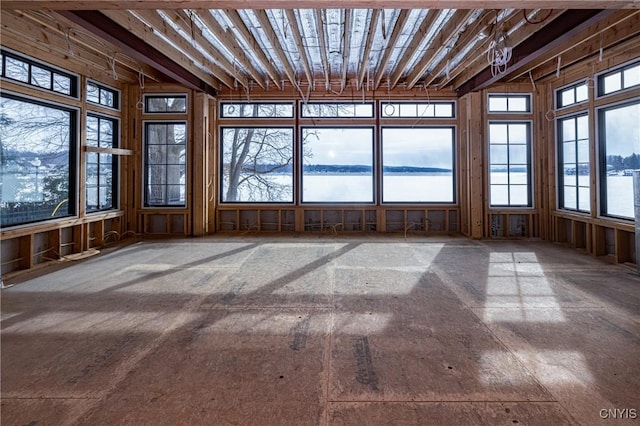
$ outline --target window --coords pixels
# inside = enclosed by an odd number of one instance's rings
[[[490,171],[489,175],[490,193],[490,206],[515,206],[522,207],[531,206],[531,189],[530,184],[531,180],[530,159],[530,122],[489,122],[489,151]]]
[[[86,124],[86,190],[86,211],[91,212],[111,209],[116,207],[114,200],[117,192],[117,156],[109,153],[94,151],[94,148],[117,148],[118,134],[117,120],[89,113]]]
[[[454,201],[454,131],[454,127],[408,128],[394,128],[386,127],[382,129],[383,202],[413,202],[418,203],[429,202],[433,203],[440,202],[450,203]]]
[[[221,105],[221,118],[293,118],[294,112],[293,103],[231,103],[223,102]]]
[[[144,168],[145,172],[145,206],[152,207],[175,206],[186,206],[186,145],[187,135],[186,122],[144,122],[145,154]]]
[[[75,173],[74,166],[76,162],[76,111],[65,107],[26,99],[3,93],[0,98],[0,158],[1,170],[0,223],[2,227],[45,220],[58,217],[75,215]]]
[[[531,113],[531,96],[527,94],[519,95],[505,95],[489,94],[488,99],[488,111],[491,113]]]
[[[249,127],[225,127],[221,129],[222,175],[221,202],[293,202],[293,127],[271,127],[267,128]]]
[[[359,128],[336,128],[302,127],[302,202],[361,202],[370,203],[374,202],[373,187],[373,127]]]
[[[557,108],[562,108],[586,101],[588,100],[588,86],[586,82],[581,82],[570,86],[556,91],[556,104]]]
[[[619,91],[631,88],[636,86],[640,86],[640,62],[636,62],[599,75],[597,79],[598,83],[598,96],[604,96]]]
[[[164,114],[171,113],[187,113],[186,95],[144,95],[144,113],[160,113]]]
[[[558,119],[558,150],[559,172],[559,208],[586,212],[590,212],[590,173],[589,150],[589,123],[587,114]]]
[[[119,109],[119,93],[116,89],[112,89],[100,84],[92,82],[87,82],[87,100],[88,102],[96,104],[115,109]]]
[[[310,103],[303,103],[301,109],[303,118],[373,118],[374,108],[373,103]]]
[[[630,219],[634,219],[634,199],[632,170],[640,169],[640,101],[634,101],[629,103],[600,109],[598,122],[600,154],[601,212],[605,215]]]
[[[387,102],[381,102],[381,114],[382,118],[455,118],[455,102],[431,102],[409,103]]]
[[[2,63],[1,70],[1,76],[5,78],[57,93],[74,97],[78,96],[77,84],[78,80],[77,76],[64,72],[46,64],[42,64],[26,57],[3,50],[0,58]]]

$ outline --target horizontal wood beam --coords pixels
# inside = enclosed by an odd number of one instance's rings
[[[520,44],[513,48],[511,61],[508,65],[507,73],[493,75],[489,66],[458,88],[458,95],[463,96],[470,92],[481,90],[505,78],[510,74],[509,69],[519,69],[534,61],[567,41],[575,35],[613,14],[615,10],[569,10],[556,19],[557,25],[548,25]]]
[[[636,0],[565,0],[561,2],[557,0],[529,0],[525,2],[521,0],[343,0],[339,2],[332,0],[183,0],[179,1],[171,0],[90,0],[86,1],[70,0],[2,0],[2,9],[40,10],[44,8],[59,10],[122,10],[129,9],[133,10],[150,9],[186,9],[190,8],[199,9],[259,9],[334,8],[338,6],[342,8],[369,8],[434,9],[474,9],[478,8],[491,9],[522,8],[524,2],[528,9],[551,9],[561,7],[567,9],[640,8],[640,3]]]
[[[88,10],[80,10],[76,11],[59,11],[61,15],[122,50],[128,55],[137,60],[147,63],[169,77],[189,88],[216,96],[216,89],[173,61],[159,50],[151,46],[100,12]]]

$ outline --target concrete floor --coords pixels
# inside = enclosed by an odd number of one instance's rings
[[[531,425],[598,424],[638,422],[640,407],[640,277],[623,266],[609,265],[584,254],[544,242],[472,241],[464,238],[338,237],[250,237],[246,236],[139,242],[2,290],[1,378],[2,384],[2,425],[246,425],[396,425],[527,424]]]

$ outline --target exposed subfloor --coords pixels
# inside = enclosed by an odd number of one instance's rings
[[[223,237],[138,242],[2,290],[1,425],[304,425],[317,425],[612,424],[613,417],[634,423],[640,409],[640,277],[627,267],[612,265],[566,248],[543,242],[477,241],[452,237],[343,237],[325,236]]]

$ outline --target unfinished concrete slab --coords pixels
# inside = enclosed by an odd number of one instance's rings
[[[312,237],[214,237],[140,242],[22,282],[2,292],[2,425],[73,424],[85,425],[114,424],[396,425],[489,424],[600,424],[612,409],[632,420],[640,405],[640,277],[630,270],[544,242],[473,241],[462,238],[340,237],[323,235]]]

